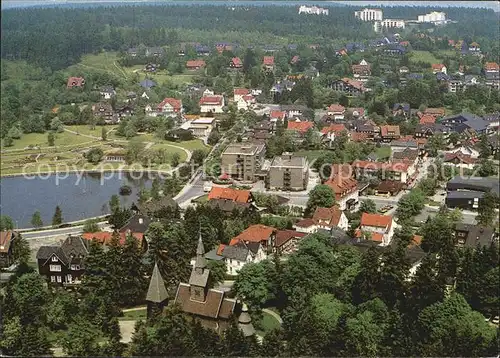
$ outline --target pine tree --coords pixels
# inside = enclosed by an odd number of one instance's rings
[[[409,300],[408,305],[408,309],[412,314],[413,318],[419,314],[421,310],[437,302],[439,302],[444,298],[445,288],[445,282],[439,281],[438,276],[438,272],[437,261],[434,255],[428,255],[424,257],[410,285],[409,291],[410,295],[408,297]]]
[[[379,270],[380,262],[380,256],[374,247],[370,247],[368,251],[364,253],[361,264],[361,269],[357,276],[353,285],[353,301],[357,304],[370,300],[378,296],[377,290],[380,280],[380,274]]]
[[[54,146],[55,142],[55,136],[53,132],[49,132],[48,135],[47,139],[48,141],[48,146]]]
[[[101,137],[102,141],[106,141],[107,139],[107,132],[105,127],[103,126],[101,129]]]
[[[63,221],[62,212],[61,208],[58,206],[56,206],[55,212],[52,221],[52,226],[56,227],[62,224]]]
[[[31,221],[32,226],[36,228],[42,227],[43,225],[43,220],[42,222],[40,211],[37,210],[33,215]]]

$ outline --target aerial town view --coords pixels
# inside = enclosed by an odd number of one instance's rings
[[[189,356],[289,357],[498,357],[500,353],[499,195],[500,191],[500,5],[497,1],[467,2],[216,0],[4,0],[1,11],[0,224],[0,357],[72,356],[77,357]]]

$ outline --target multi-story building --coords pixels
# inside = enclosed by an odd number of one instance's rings
[[[307,187],[309,176],[309,165],[306,157],[296,157],[291,153],[286,152],[281,156],[276,156],[273,160],[269,168],[267,184],[268,188],[272,190],[305,190]]]
[[[389,245],[391,241],[394,234],[395,224],[392,216],[388,215],[387,216],[378,214],[363,213],[361,219],[360,223],[360,227],[355,232],[356,237],[363,238],[370,240],[379,244],[379,246],[385,246]]]
[[[257,178],[263,162],[265,153],[265,144],[251,144],[247,143],[237,144],[235,143],[228,146],[222,154],[221,159],[221,172],[228,175],[237,180],[246,181],[255,181]]]
[[[433,11],[433,12],[423,15],[418,15],[418,20],[416,20],[420,23],[427,23],[442,24],[446,23],[446,13]]]
[[[370,9],[366,8],[364,9],[359,11],[355,11],[355,14],[354,12],[355,17],[362,21],[382,21],[383,17],[383,11],[380,9]]]
[[[404,29],[405,27],[405,22],[404,20],[396,19],[385,19],[380,21],[376,21],[374,24],[374,32],[379,32],[383,30],[381,29],[388,28],[397,28]]]
[[[331,83],[329,87],[335,91],[343,92],[347,95],[357,96],[366,91],[363,82],[346,78],[336,80]]]
[[[303,5],[299,7],[299,9],[298,13],[301,14],[308,14],[323,15],[327,15],[329,14],[329,10],[327,9],[315,6],[310,7]]]
[[[341,174],[337,174],[324,183],[331,188],[335,195],[335,199],[337,204],[341,210],[351,210],[355,208],[358,202],[359,198],[359,193],[358,184],[357,180],[349,176],[345,176]]]

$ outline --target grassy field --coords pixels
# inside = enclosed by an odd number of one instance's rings
[[[2,150],[12,150],[23,149],[29,146],[37,146],[43,148],[50,148],[48,145],[48,133],[30,133],[28,134],[23,134],[20,139],[14,140],[13,146],[5,148],[2,147]],[[81,136],[71,133],[67,132],[60,133],[55,133],[55,146],[70,146],[94,141],[90,138]]]
[[[256,328],[257,334],[261,336],[265,336],[265,334],[275,329],[279,329],[280,327],[280,323],[271,315],[265,312],[262,312],[262,318],[260,322],[256,322],[255,326]]]
[[[410,61],[417,62],[425,62],[431,64],[437,64],[441,62],[441,60],[435,57],[431,52],[427,51],[412,51],[411,54]]]
[[[158,150],[162,149],[166,151],[168,160],[169,161],[171,160],[175,153],[179,154],[181,163],[187,159],[187,155],[185,151],[181,149],[177,148],[165,143],[157,143],[150,147],[150,150]]]
[[[71,126],[66,126],[64,127],[68,129],[84,135],[89,135],[97,137],[101,137],[102,131],[103,126],[106,130],[108,132],[116,128],[118,126],[111,125],[101,126],[97,126],[96,125],[94,129],[89,128],[91,127],[87,125],[69,125]]]
[[[146,308],[143,309],[137,310],[124,312],[122,316],[117,319],[121,320],[146,320],[147,310]]]
[[[298,156],[306,156],[310,162],[311,161],[317,159],[317,158],[326,153],[328,153],[328,151],[324,150],[302,150],[304,151],[299,151],[295,152],[295,155]]]

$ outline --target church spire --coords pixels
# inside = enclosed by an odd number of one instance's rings
[[[198,242],[196,252],[195,270],[198,272],[202,273],[204,271],[202,270],[206,268],[206,261],[204,256],[205,252],[205,251],[201,235],[201,230],[200,230]]]
[[[157,263],[155,263],[150,282],[149,287],[146,298],[147,301],[157,303],[162,303],[168,298],[168,294],[165,285],[164,281],[159,271]]]

